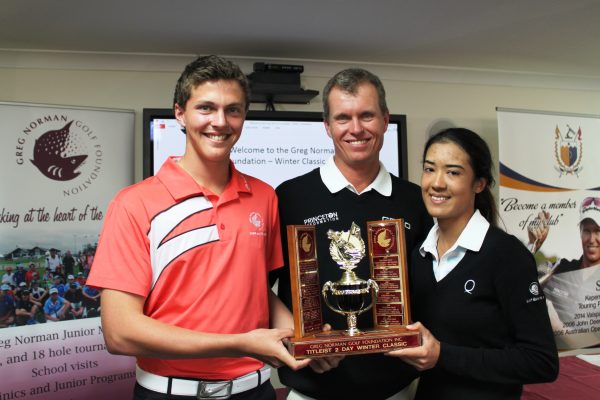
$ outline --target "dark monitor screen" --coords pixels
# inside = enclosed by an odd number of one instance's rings
[[[241,137],[232,150],[231,157],[238,170],[258,178],[276,187],[283,181],[305,173],[324,164],[333,153],[333,144],[324,127],[321,112],[249,111],[243,129]],[[143,109],[144,162],[143,171],[145,177],[155,174],[167,157],[184,155],[185,136],[175,118],[172,109]],[[388,171],[395,175],[406,179],[408,174],[406,163],[406,117],[402,115],[390,115],[390,120],[380,157]]]

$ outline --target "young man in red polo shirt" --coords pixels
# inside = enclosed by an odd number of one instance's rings
[[[290,326],[291,315],[266,284],[268,272],[283,265],[276,197],[271,187],[259,180],[237,171],[229,157],[232,148],[240,136],[249,103],[248,82],[238,66],[216,56],[200,57],[186,67],[176,86],[174,101],[175,115],[186,135],[186,147],[183,157],[168,159],[156,175],[121,191],[109,207],[88,284],[102,288],[102,321],[106,343],[111,353],[137,356],[137,381],[133,399],[196,398],[275,399],[274,390],[268,381],[270,370],[264,363],[274,366],[286,365],[294,369],[304,367],[308,361],[295,361],[286,350],[281,340],[293,335],[292,329],[278,329],[269,327]]]

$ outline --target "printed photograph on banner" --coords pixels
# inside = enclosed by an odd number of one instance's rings
[[[82,249],[73,252],[69,249],[63,251],[54,247],[46,250],[38,246],[28,249],[18,248],[5,255],[3,266],[4,273],[1,278],[0,303],[4,309],[0,321],[0,327],[32,325],[49,322],[58,322],[76,319],[98,317],[100,312],[100,292],[95,288],[85,284],[92,264],[96,246],[97,235],[88,235],[93,242],[83,244]]]
[[[526,244],[537,260],[539,281],[544,293],[558,349],[575,349],[600,346],[600,193],[599,158],[594,156],[594,149],[600,148],[600,121],[598,117],[512,111],[498,111],[500,156],[500,214],[507,230]]]
[[[0,103],[0,152],[0,178],[3,188],[0,192],[0,369],[3,378],[11,378],[11,389],[0,388],[0,398],[31,398],[56,399],[88,393],[85,398],[101,398],[100,391],[93,387],[92,376],[102,376],[112,373],[119,362],[105,350],[100,323],[100,291],[85,284],[92,265],[99,235],[109,202],[119,190],[133,182],[133,112],[17,103]],[[132,370],[132,359],[124,358],[121,372]],[[105,395],[110,393],[108,384]]]

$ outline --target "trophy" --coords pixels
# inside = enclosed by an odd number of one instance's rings
[[[331,257],[343,272],[341,279],[335,282],[328,281],[320,288],[318,257],[316,246],[316,227],[308,225],[291,225],[287,227],[292,300],[295,334],[286,344],[291,354],[297,359],[320,357],[336,354],[350,355],[383,352],[421,345],[420,333],[404,328],[410,321],[404,240],[403,220],[386,220],[366,223],[369,242],[369,257],[372,278],[360,279],[353,270],[366,254],[366,250],[359,226],[353,223],[348,231],[328,231],[327,236],[330,240],[329,252]],[[347,320],[347,330],[322,331],[323,321],[321,298],[330,309],[345,316]],[[372,309],[375,329],[360,330],[357,326],[357,316]]]
[[[340,267],[344,271],[341,279],[335,282],[327,281],[322,288],[322,294],[326,304],[332,311],[347,316],[348,329],[344,332],[349,336],[354,336],[360,333],[356,325],[357,321],[357,316],[372,308],[374,303],[371,294],[372,289],[376,297],[380,288],[373,279],[364,280],[357,277],[353,270],[366,253],[365,244],[360,234],[360,228],[353,222],[349,231],[345,232],[340,232],[329,230],[327,236],[331,240],[329,248],[331,257]],[[329,300],[328,295],[330,291],[334,300],[334,306]]]

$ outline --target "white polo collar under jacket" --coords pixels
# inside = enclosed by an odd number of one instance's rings
[[[433,255],[433,259],[432,264],[435,277],[438,282],[446,276],[462,259],[468,250],[478,252],[481,248],[484,239],[490,225],[488,221],[484,218],[478,210],[476,210],[452,247],[440,258],[437,251],[437,245],[439,234],[439,226],[436,221],[419,250],[420,254],[425,257],[427,252]]]
[[[356,189],[343,175],[335,164],[333,155],[319,170],[322,181],[331,193],[336,193],[346,188],[359,195],[373,189],[385,196],[390,196],[392,191],[392,184],[390,175],[383,163],[379,162],[380,166],[378,174],[375,178],[360,194]]]

